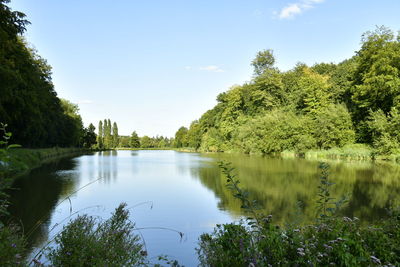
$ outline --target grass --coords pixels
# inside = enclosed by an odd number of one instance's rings
[[[26,172],[34,168],[38,167],[42,164],[62,157],[70,156],[86,152],[87,150],[80,148],[62,148],[54,147],[56,148],[34,149],[19,148],[7,149],[7,158],[0,166],[0,173],[4,176],[16,176]]]
[[[334,148],[327,150],[312,150],[305,152],[304,157],[308,159],[330,159],[353,160],[375,160],[375,155],[374,150],[370,147],[364,144],[350,144],[352,145],[347,145],[341,148]]]

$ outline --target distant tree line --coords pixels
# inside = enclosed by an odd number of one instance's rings
[[[305,64],[299,63],[290,71],[281,71],[274,66],[275,60],[272,50],[266,50],[259,52],[253,61],[254,75],[251,81],[222,93],[217,98],[218,104],[191,124],[189,128],[182,127],[176,132],[175,143],[177,147],[190,147],[204,151],[239,151],[247,153],[272,153],[288,150],[301,152],[312,149],[327,149],[355,143],[362,143],[370,145],[380,154],[400,153],[400,37],[385,27],[379,27],[374,31],[365,33],[362,37],[362,46],[353,57],[338,64],[328,63],[316,64],[310,67]]]
[[[150,137],[146,135],[142,137],[139,137],[135,131],[133,132],[132,132],[131,136],[121,136],[120,139],[120,147],[125,148],[169,148],[174,147],[174,139],[161,136],[151,137]]]

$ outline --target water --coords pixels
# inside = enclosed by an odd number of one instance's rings
[[[68,222],[72,213],[86,213],[103,218],[108,218],[113,210],[122,202],[126,202],[131,209],[131,216],[144,239],[150,258],[163,254],[187,266],[196,266],[198,262],[195,249],[199,235],[205,232],[211,232],[216,224],[229,222],[240,219],[243,214],[238,201],[225,186],[225,178],[221,176],[217,161],[224,160],[232,162],[243,187],[264,206],[265,212],[273,215],[274,222],[283,225],[294,221],[311,222],[315,219],[315,204],[319,179],[318,162],[301,159],[281,159],[241,155],[184,153],[172,151],[108,151],[63,160],[45,165],[16,180],[12,194],[10,212],[16,219],[21,221],[25,231],[29,236],[33,255]],[[330,162],[330,179],[336,183],[332,188],[333,197],[347,196],[350,202],[342,208],[342,214],[350,217],[356,216],[368,223],[386,217],[388,207],[400,205],[400,165],[365,162],[352,163]],[[184,233],[183,239],[174,230]]]

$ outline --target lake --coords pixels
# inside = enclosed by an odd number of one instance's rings
[[[200,233],[213,231],[214,225],[239,220],[243,215],[239,202],[225,186],[226,181],[218,166],[218,162],[222,160],[232,162],[242,186],[263,206],[265,213],[273,215],[273,222],[282,225],[296,221],[307,223],[316,219],[315,205],[320,177],[319,161],[300,159],[286,159],[234,154],[210,154],[175,152],[177,151],[140,150],[142,151],[108,151],[64,159],[43,166],[16,180],[13,186],[10,211],[13,216],[22,223],[25,233],[29,233],[30,243],[33,255],[62,229],[62,225],[69,221],[71,213],[81,214],[85,213],[103,218],[109,218],[112,211],[122,202],[126,202],[131,212],[131,217],[143,238],[150,258],[154,259],[158,255],[166,255],[187,266],[196,266],[198,262],[195,250]],[[338,199],[345,195],[349,202],[341,208],[341,214],[350,217],[355,216],[368,223],[386,217],[388,207],[400,205],[400,166],[395,164],[366,162],[346,162],[330,161],[329,179],[336,184],[332,186],[332,195]],[[182,239],[178,232],[184,232]]]

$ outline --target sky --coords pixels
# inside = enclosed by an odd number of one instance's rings
[[[216,96],[233,86],[251,80],[254,71],[250,64],[259,50],[273,49],[276,60],[276,66],[283,71],[292,69],[298,61],[310,65],[321,62],[339,62],[352,56],[359,50],[362,34],[383,24],[397,32],[400,28],[400,0],[188,0],[73,0],[65,1],[43,0],[11,0],[12,9],[24,12],[31,23],[27,28],[26,39],[53,68],[53,81],[57,95],[79,105],[81,116],[86,127],[91,122],[97,127],[99,121],[106,118],[117,122],[120,135],[130,135],[134,130],[140,135],[172,137],[180,126],[187,126],[216,104]]]

